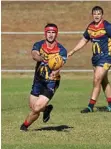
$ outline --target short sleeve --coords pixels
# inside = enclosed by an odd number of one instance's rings
[[[109,24],[105,27],[106,29],[106,31],[109,38],[111,38],[111,24]]]
[[[59,53],[63,59],[64,63],[66,63],[67,57],[67,50],[60,44],[59,43],[60,52]]]
[[[87,30],[83,33],[83,37],[88,40],[90,40],[90,35],[89,37],[88,29],[85,29]]]
[[[44,42],[44,40],[34,43],[33,48],[32,46],[32,51],[35,50],[40,51],[40,49],[42,45]]]

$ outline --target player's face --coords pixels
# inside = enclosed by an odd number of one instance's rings
[[[103,15],[101,11],[102,10],[97,10],[93,11],[93,14],[92,14],[94,22],[97,23],[99,23],[102,19]]]
[[[58,34],[54,31],[47,31],[46,36],[46,40],[51,43],[53,43],[54,42],[56,38],[56,34]]]

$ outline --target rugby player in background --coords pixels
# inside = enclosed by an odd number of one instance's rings
[[[83,47],[90,41],[92,42],[92,49],[93,53],[92,60],[92,64],[94,67],[93,87],[93,88],[89,102],[87,108],[84,109],[80,112],[83,113],[93,112],[93,109],[101,90],[101,85],[104,92],[108,105],[104,110],[107,111],[111,112],[111,87],[108,78],[108,70],[110,69],[111,65],[111,24],[107,21],[103,19],[103,10],[100,6],[96,6],[92,8],[92,14],[93,20],[88,26],[86,30],[83,35],[83,37],[79,42],[74,48],[73,50],[68,53],[68,57],[72,56],[72,55]]]
[[[52,98],[55,93],[56,90],[59,86],[60,82],[60,75],[59,70],[54,71],[49,68],[48,65],[48,60],[53,56],[56,54],[58,54],[62,57],[63,61],[63,63],[65,63],[67,58],[67,52],[65,48],[59,43],[56,40],[58,32],[58,27],[54,24],[50,23],[45,26],[45,40],[40,40],[42,41],[37,42],[33,45],[32,52],[32,58],[37,62],[35,70],[34,78],[31,92],[30,94],[29,103],[31,110],[31,111],[28,115],[23,123],[20,128],[20,130],[27,131],[29,126],[36,120],[38,119],[41,112],[43,112],[43,122],[47,122],[50,118],[50,112],[52,111],[53,107],[53,106],[48,104],[49,102]]]

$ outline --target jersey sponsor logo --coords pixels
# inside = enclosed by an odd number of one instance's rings
[[[94,39],[93,37],[92,41],[95,42],[100,42],[100,40],[98,39]]]
[[[93,43],[92,49],[94,54],[99,53],[101,53],[101,49],[98,43],[99,42],[94,42],[96,43]]]

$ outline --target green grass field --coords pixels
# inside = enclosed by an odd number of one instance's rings
[[[42,112],[38,121],[37,121],[30,126],[28,132],[20,132],[19,128],[29,111],[28,102],[28,98],[31,87],[32,81],[32,75],[28,76],[22,75],[14,75],[12,76],[2,75],[2,117],[1,126],[2,124],[2,149],[111,149],[111,113],[101,112],[95,112],[87,114],[80,114],[80,110],[87,106],[88,100],[92,87],[92,74],[75,75],[73,74],[67,75],[63,74],[60,87],[56,93],[54,97],[51,102],[54,106],[51,117],[50,121],[46,124],[42,122]],[[97,106],[103,106],[107,105],[103,92],[99,98]],[[110,81],[111,79],[111,73],[110,75]]]

